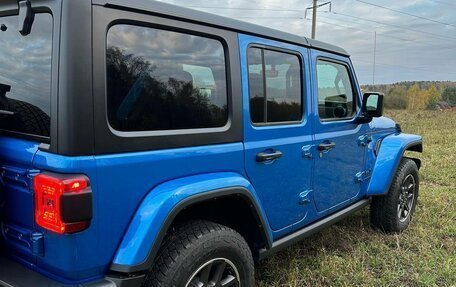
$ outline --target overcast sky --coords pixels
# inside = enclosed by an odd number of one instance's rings
[[[449,80],[456,81],[456,0],[333,0],[331,13],[328,5],[318,9],[316,39],[338,45],[344,48],[351,54],[360,84],[373,84],[374,43],[374,32],[377,32],[375,84],[420,80]],[[161,0],[165,2],[213,13],[309,37],[311,33],[311,11],[305,16],[305,9],[311,5],[312,0]],[[327,0],[319,0],[322,5]]]

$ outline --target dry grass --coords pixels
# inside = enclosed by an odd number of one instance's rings
[[[424,138],[425,152],[417,155],[423,162],[421,173],[422,181],[418,206],[413,222],[407,231],[398,235],[386,235],[374,230],[370,227],[367,209],[360,212],[322,232],[317,234],[263,262],[257,267],[257,286],[264,286],[456,286],[456,116],[456,112],[441,112],[425,111],[419,112],[397,111],[387,111],[387,114],[401,124],[404,132],[421,134]]]

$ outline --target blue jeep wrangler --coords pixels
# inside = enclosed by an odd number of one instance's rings
[[[2,0],[0,4],[0,215],[1,230],[0,286],[254,286],[254,263],[306,237],[368,205],[373,226],[385,232],[401,232],[409,225],[418,197],[420,160],[404,157],[405,151],[422,151],[421,136],[401,133],[400,126],[382,115],[383,95],[376,93],[361,94],[349,55],[341,48],[290,34],[154,1],[108,0]]]

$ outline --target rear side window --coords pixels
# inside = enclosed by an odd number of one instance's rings
[[[12,132],[43,137],[50,137],[51,75],[52,38],[53,24],[52,15],[44,14],[35,14],[35,18],[30,35],[22,36],[17,29],[19,20],[17,16],[0,17],[0,129]]]
[[[259,48],[249,48],[248,52],[250,107],[251,122],[259,124],[272,123],[291,122],[300,121],[302,118],[302,77],[300,59],[297,55],[276,51]]]
[[[318,96],[319,118],[325,120],[333,120],[349,118],[354,115],[356,108],[354,100],[354,96],[349,73],[347,66],[338,63],[322,60],[317,60],[317,67],[318,91]]]
[[[109,30],[107,41],[107,97],[108,119],[111,126],[118,131],[150,131],[207,128],[221,127],[226,125],[228,121],[226,70],[224,47],[220,41],[213,39],[174,31],[129,25],[116,25]]]

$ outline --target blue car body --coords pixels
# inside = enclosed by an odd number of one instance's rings
[[[136,274],[148,269],[167,229],[180,212],[199,199],[222,199],[230,195],[240,196],[248,202],[258,224],[258,232],[264,240],[259,249],[267,250],[273,248],[275,243],[363,200],[386,193],[405,150],[422,151],[421,136],[404,134],[393,121],[385,117],[375,118],[367,123],[360,123],[362,96],[350,58],[346,55],[318,47],[317,43],[305,46],[285,40],[238,31],[236,45],[239,55],[239,66],[230,67],[238,70],[241,81],[240,88],[242,139],[233,142],[132,151],[99,153],[95,151],[76,154],[47,150],[39,139],[8,134],[0,135],[1,218],[2,238],[0,242],[5,256],[36,272],[63,284],[83,284],[93,282],[114,282],[105,279],[110,274]],[[302,71],[303,119],[289,124],[264,126],[252,124],[249,106],[248,50],[251,45],[289,51],[299,56]],[[59,174],[81,174],[90,179],[93,206],[90,226],[81,232],[61,235],[44,229],[35,223],[33,177],[44,172]],[[319,118],[318,93],[316,65],[319,59],[327,59],[344,65],[350,73],[356,103],[355,116],[339,121],[323,121]],[[116,6],[129,5],[126,1],[80,1],[86,3],[77,10],[98,9],[98,13],[112,13]],[[65,139],[59,137],[59,144],[81,137],[94,138],[97,132],[90,125]],[[281,150],[281,159],[258,162],[254,159],[259,152]],[[336,148],[327,152],[318,151],[318,144],[328,141],[335,142]],[[64,95],[71,85],[64,80],[73,77],[69,71],[62,81],[66,86],[61,86],[54,92]],[[71,10],[72,1],[56,1],[63,12]],[[140,15],[139,9],[156,9],[154,5],[131,4]],[[109,145],[109,142],[99,143],[96,139],[91,141],[91,146]],[[61,55],[59,67],[69,59]],[[59,112],[59,121],[65,120],[65,115]],[[61,30],[73,29],[70,23]],[[96,108],[90,107],[92,115],[97,113]],[[64,43],[73,43],[68,39],[59,39]],[[164,11],[169,7],[155,4]],[[51,146],[56,144],[51,133]],[[78,117],[72,111],[68,117]],[[84,104],[92,103],[83,98]],[[78,81],[85,81],[78,76]]]

